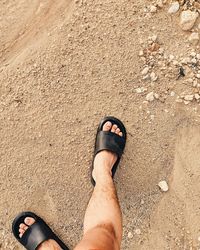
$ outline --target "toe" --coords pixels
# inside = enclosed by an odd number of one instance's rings
[[[118,127],[115,132],[115,133],[119,135],[120,131],[120,129]]]
[[[19,227],[20,227],[20,229],[26,230],[28,228],[25,224],[21,223]]]
[[[19,237],[21,238],[26,230],[28,229],[28,226],[22,223],[21,223],[19,227]]]
[[[121,132],[119,132],[119,136],[121,136],[122,138],[123,134],[122,132]]]
[[[111,132],[115,133],[116,129],[117,129],[117,125],[115,123],[112,127]]]
[[[19,229],[19,233],[23,235],[25,231],[24,229],[20,228]]]
[[[26,225],[31,226],[35,221],[35,219],[31,217],[26,217],[24,221]]]
[[[108,121],[104,124],[103,129],[103,131],[109,131],[111,129],[112,125],[113,124],[109,121]]]

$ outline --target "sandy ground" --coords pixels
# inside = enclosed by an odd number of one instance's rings
[[[99,120],[106,115],[118,116],[125,123],[128,133],[128,139],[125,153],[115,179],[122,210],[124,231],[122,250],[160,250],[164,249],[183,250],[200,249],[200,170],[199,166],[200,144],[200,120],[199,103],[194,101],[187,104],[176,102],[174,95],[167,95],[172,90],[179,95],[183,92],[189,94],[193,89],[184,82],[187,75],[177,80],[176,67],[173,74],[161,74],[158,66],[155,70],[159,77],[154,85],[142,79],[141,72],[144,67],[144,63],[139,56],[139,52],[148,44],[148,37],[156,34],[162,47],[169,54],[176,56],[189,55],[192,50],[199,51],[199,46],[188,45],[187,39],[188,33],[181,30],[178,24],[179,14],[172,16],[167,13],[167,3],[155,13],[145,12],[153,1],[141,0],[136,1],[120,0],[116,1],[106,0],[79,0],[75,1],[65,0],[56,1],[50,0],[0,0],[0,150],[1,154],[0,177],[0,249],[22,249],[11,235],[11,223],[16,214],[24,210],[34,211],[44,218],[72,249],[81,238],[84,213],[92,191],[92,186],[89,179],[89,173],[96,130]],[[134,90],[141,85],[150,91],[154,90],[162,97],[147,103],[144,94],[139,94]],[[157,184],[162,180],[168,181],[169,191],[163,194]]]

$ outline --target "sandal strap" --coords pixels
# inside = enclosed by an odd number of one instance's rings
[[[29,227],[25,232],[20,240],[21,244],[25,246],[28,250],[36,250],[39,246],[40,244],[49,239],[53,239],[54,238],[54,234],[50,228],[41,220],[38,220]]]
[[[102,130],[97,133],[95,148],[95,155],[99,152],[103,150],[107,150],[112,151],[112,152],[117,154],[119,159],[122,156],[125,145],[126,140],[125,139],[125,138],[114,133],[109,131],[102,131]]]

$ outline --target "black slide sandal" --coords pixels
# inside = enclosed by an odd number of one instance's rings
[[[39,217],[35,214],[31,212],[22,212],[15,218],[12,224],[12,231],[15,237],[26,249],[31,250],[36,250],[39,246],[40,244],[49,239],[52,239],[56,241],[61,248],[61,249],[65,250],[69,250],[69,249],[55,234],[45,222]],[[21,238],[19,236],[19,227],[21,223],[24,223],[24,219],[27,217],[31,217],[35,219],[35,222],[26,230]]]
[[[117,154],[118,158],[114,165],[112,169],[112,177],[114,177],[116,171],[125,147],[126,142],[126,138],[127,136],[125,127],[122,122],[118,119],[114,117],[110,116],[106,116],[108,117],[103,118],[100,123],[98,127],[96,136],[94,153],[93,162],[94,163],[95,156],[101,151],[106,150],[108,150]],[[121,131],[123,135],[124,136],[120,136],[112,132],[108,131],[104,131],[102,130],[104,125],[107,121],[111,121],[112,125],[116,124]],[[92,183],[95,187],[95,182],[92,176],[91,178]],[[93,165],[92,163],[92,169],[90,170],[93,170]]]

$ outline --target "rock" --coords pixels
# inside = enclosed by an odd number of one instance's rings
[[[191,58],[192,57],[196,57],[196,53],[194,51],[190,53]]]
[[[192,58],[191,61],[192,64],[196,64],[197,63],[197,59],[196,58]]]
[[[133,235],[130,231],[128,234],[128,238],[131,239],[133,238]]]
[[[200,73],[196,74],[196,78],[200,79],[200,74],[198,74]]]
[[[156,13],[157,9],[157,7],[153,5],[151,5],[150,8],[150,12],[152,13]]]
[[[145,67],[142,71],[141,73],[142,75],[146,75],[149,71],[149,67]]]
[[[146,95],[146,100],[150,102],[152,102],[154,99],[154,92],[151,92]]]
[[[147,90],[146,88],[142,87],[138,88],[135,89],[136,93],[140,94],[141,93],[142,93]]]
[[[154,97],[157,99],[159,99],[159,94],[155,93],[154,92]]]
[[[141,234],[141,230],[139,229],[135,229],[135,234],[140,235]]]
[[[193,34],[192,32],[188,39],[190,43],[194,44],[192,45],[197,45],[199,41],[199,34],[197,32],[193,32]]]
[[[150,75],[151,81],[153,81],[153,82],[157,80],[157,78],[158,78],[154,72],[153,71]]]
[[[200,98],[200,96],[197,92],[194,96],[196,100],[199,100]]]
[[[189,10],[184,10],[186,11],[182,11],[180,18],[180,26],[182,29],[183,30],[188,30],[192,29],[192,28],[194,25],[197,19],[199,14],[197,12]]]
[[[170,95],[171,97],[175,96],[175,92],[173,91],[171,91]]]
[[[187,101],[192,101],[194,97],[194,95],[186,95],[185,97],[184,95],[184,100]]]
[[[163,192],[167,192],[169,189],[168,185],[166,181],[160,181],[158,184],[158,185]]]
[[[139,56],[143,56],[144,54],[144,53],[142,49],[139,53]]]
[[[178,1],[171,3],[170,8],[169,6],[168,12],[169,14],[173,14],[177,12],[179,10],[180,6]]]

